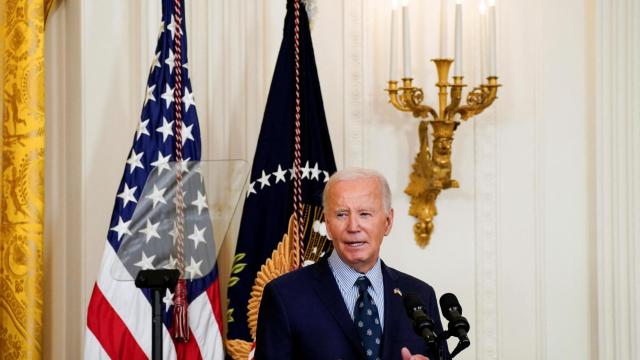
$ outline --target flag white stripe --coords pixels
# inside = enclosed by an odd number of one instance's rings
[[[167,326],[163,326],[163,359],[175,360],[177,359],[177,355],[171,334],[166,327]]]
[[[126,270],[112,247],[108,243],[105,247],[100,273],[97,280],[97,284],[106,300],[110,303],[112,307],[124,323],[147,357],[150,357],[151,341],[151,334],[148,330],[151,323],[151,307],[148,301],[135,285],[131,277]]]
[[[106,245],[101,268],[97,283],[106,300],[110,303],[115,312],[117,313],[147,356],[150,357],[151,353],[151,305],[145,296],[135,285],[133,280],[111,246]],[[174,346],[167,329],[163,326],[163,354],[171,359],[177,358]]]
[[[92,332],[88,328],[85,332],[84,357],[84,359],[101,360],[110,360],[110,358]]]
[[[212,306],[210,302],[206,290],[190,303],[188,310],[188,317],[189,325],[200,350],[203,359],[220,359],[224,358],[222,339]]]

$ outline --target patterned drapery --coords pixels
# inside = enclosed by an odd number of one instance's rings
[[[53,5],[54,0],[4,0],[0,6],[0,76],[2,80],[2,111],[0,177],[0,347],[3,358],[28,359],[38,359],[42,357],[43,262],[44,204],[45,117],[44,110],[45,99],[44,48],[46,18]]]

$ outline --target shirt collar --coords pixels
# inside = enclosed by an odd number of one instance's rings
[[[329,264],[341,290],[349,290],[356,286],[355,283],[358,278],[362,276],[366,276],[370,280],[373,291],[377,294],[381,294],[383,290],[383,278],[381,268],[381,261],[379,257],[373,267],[366,273],[361,273],[355,270],[345,263],[339,256],[334,249],[328,259]]]

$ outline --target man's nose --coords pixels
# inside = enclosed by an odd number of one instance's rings
[[[347,230],[350,232],[355,232],[359,231],[359,225],[358,220],[356,216],[349,216],[347,227]]]

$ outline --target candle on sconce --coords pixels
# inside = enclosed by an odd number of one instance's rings
[[[448,28],[447,17],[448,19],[447,6],[447,0],[441,0],[440,26],[440,58],[443,59],[447,58],[448,54],[447,55],[448,50],[447,48],[448,42],[448,38],[447,34]]]
[[[488,76],[487,71],[487,66],[488,62],[487,57],[488,57],[487,44],[487,13],[486,15],[487,10],[486,1],[482,0],[479,5],[480,21],[480,60],[481,74],[481,78],[485,78]]]
[[[398,23],[397,25],[398,17],[398,0],[391,0],[391,18],[390,41],[390,61],[389,76],[389,80],[396,80],[396,70],[397,48],[396,43],[398,35]]]
[[[488,0],[488,39],[489,44],[488,49],[489,58],[488,65],[489,76],[497,76],[496,63],[496,29],[495,0]]]
[[[408,4],[409,0],[403,0],[402,6],[403,36],[403,54],[404,74],[404,78],[411,78],[411,56],[410,31],[409,12],[409,8]]]
[[[454,60],[454,76],[462,76],[462,0],[456,0],[455,15],[455,27]]]

